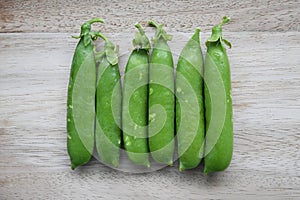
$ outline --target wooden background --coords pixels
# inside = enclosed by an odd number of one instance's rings
[[[0,199],[91,199],[95,198],[110,199],[236,199],[300,199],[300,193],[300,56],[300,1],[266,0],[224,1],[218,4],[208,0],[200,1],[147,1],[141,2],[131,0],[104,2],[94,0],[86,1],[10,1],[0,0],[0,190]],[[201,40],[203,45],[209,34],[212,25],[218,23],[224,14],[232,17],[232,22],[225,27],[224,37],[233,43],[233,48],[228,50],[232,71],[235,139],[233,161],[226,171],[203,176],[202,167],[180,173],[177,164],[154,172],[141,174],[127,173],[108,168],[94,159],[89,164],[74,171],[71,170],[66,148],[66,95],[69,72],[73,53],[77,41],[69,37],[73,34],[78,34],[81,23],[93,17],[104,17],[107,24],[95,26],[109,35],[112,40],[121,46],[121,70],[123,71],[133,35],[133,24],[138,21],[144,24],[150,17],[166,24],[168,31],[174,33],[174,39],[170,43],[175,59],[196,26],[202,28]],[[152,35],[154,30],[146,27],[147,34]]]

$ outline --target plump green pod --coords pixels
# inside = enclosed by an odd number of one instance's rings
[[[163,25],[159,25],[152,21],[148,22],[157,28],[157,29],[154,41],[153,49],[150,61],[149,76],[149,133],[148,131],[149,139],[149,149],[154,160],[160,163],[171,165],[173,164],[174,144],[174,120],[175,114],[174,110],[175,108],[174,85],[174,70],[172,54],[167,42],[167,41],[172,39],[172,36],[166,34],[166,33],[163,29]]]
[[[120,150],[121,138],[121,131],[119,126],[121,121],[121,86],[120,75],[118,65],[118,51],[116,48],[106,37],[101,34],[100,36],[105,40],[105,44],[104,51],[97,54],[96,59],[99,63],[98,72],[97,86],[96,91],[96,146],[99,157],[100,160],[107,164],[112,166],[117,167],[119,163]]]
[[[68,153],[71,160],[71,168],[74,169],[78,166],[85,164],[89,161],[93,152],[94,144],[94,129],[95,107],[96,76],[96,64],[91,40],[96,38],[95,32],[91,32],[91,24],[95,22],[103,22],[103,19],[94,19],[83,24],[81,28],[81,32],[80,36],[74,38],[81,38],[75,50],[72,63],[68,88],[67,111],[67,133],[68,131],[67,145]]]
[[[135,48],[132,52],[128,60],[126,67],[124,79],[122,111],[122,125],[124,145],[128,156],[131,161],[136,164],[145,166],[150,167],[148,152],[147,129],[148,112],[147,107],[148,99],[148,63],[149,65],[148,53],[150,49],[150,43],[142,28],[139,24],[134,25],[140,30],[135,35],[135,39],[133,40],[133,44]]]
[[[233,149],[233,133],[232,110],[231,88],[230,67],[225,47],[225,44],[231,47],[230,43],[222,37],[222,25],[230,21],[228,17],[224,17],[222,23],[213,27],[211,37],[206,41],[207,51],[204,69],[205,88],[206,128],[206,140],[204,166],[204,173],[206,174],[212,172],[225,170],[229,165],[231,161]],[[216,111],[219,110],[216,115]],[[219,130],[218,127],[222,127]],[[216,120],[218,118],[221,120]]]
[[[179,171],[180,171],[197,167],[202,159],[204,146],[204,100],[203,93],[204,95],[203,74],[203,57],[199,39],[199,35],[200,29],[196,29],[195,33],[187,43],[183,49],[178,60],[176,72],[176,126],[178,141]]]

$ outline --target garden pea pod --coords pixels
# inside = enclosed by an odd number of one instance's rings
[[[222,37],[222,26],[229,22],[229,18],[223,16],[223,21],[212,28],[212,36],[206,41],[207,50],[204,68],[205,92],[205,106],[206,110],[205,114],[206,120],[206,143],[205,147],[204,170],[205,175],[206,173],[225,170],[229,165],[231,161],[233,150],[233,133],[232,110],[230,67],[225,47],[225,45],[232,46],[229,42]]]
[[[204,90],[203,79],[203,57],[199,37],[200,30],[198,27],[193,35],[184,47],[179,57],[176,72],[176,127],[178,142],[179,169],[180,171],[197,167],[202,159],[204,146],[204,99],[203,94]]]
[[[106,164],[114,167],[118,166],[119,162],[121,139],[121,131],[120,127],[121,117],[121,86],[120,75],[118,65],[118,48],[102,34],[100,32],[100,36],[105,42],[104,50],[96,54],[96,59],[99,63],[96,93],[96,147],[100,160]]]
[[[171,165],[173,164],[174,144],[174,127],[175,113],[174,111],[175,107],[174,84],[174,67],[172,54],[167,42],[172,39],[172,36],[167,34],[163,28],[163,24],[159,25],[153,21],[149,21],[149,24],[157,28],[154,40],[153,49],[150,61],[149,74],[149,127],[148,131],[149,141],[149,149],[154,160],[160,163]]]
[[[137,23],[135,25],[139,32],[136,32],[133,44],[135,48],[132,52],[128,60],[125,71],[124,80],[123,94],[122,113],[122,125],[124,145],[128,156],[130,160],[134,163],[138,165],[142,165],[150,167],[148,152],[147,129],[147,125],[148,113],[147,109],[148,87],[148,66],[149,62],[148,55],[150,48],[150,42],[141,26]]]
[[[80,38],[74,53],[71,69],[68,89],[67,110],[67,130],[68,134],[67,143],[67,147],[71,162],[71,168],[74,169],[78,166],[85,164],[90,160],[94,147],[94,130],[95,108],[96,75],[96,64],[94,55],[93,46],[91,41],[97,39],[97,32],[91,32],[91,24],[98,22],[104,23],[102,19],[95,18],[85,23],[81,26],[81,35],[73,38]]]

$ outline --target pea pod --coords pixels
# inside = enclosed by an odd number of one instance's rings
[[[127,152],[128,157],[133,163],[150,167],[150,164],[148,156],[147,125],[148,113],[147,109],[148,85],[148,66],[149,62],[148,55],[150,48],[150,42],[141,26],[138,23],[134,25],[140,31],[136,33],[133,42],[135,48],[132,52],[129,58],[126,66],[124,79],[122,117],[122,123],[124,146]]]
[[[96,18],[84,23],[81,27],[81,32],[80,36],[74,38],[80,38],[74,53],[71,69],[68,89],[67,110],[67,130],[68,134],[67,143],[67,147],[71,162],[71,168],[74,169],[78,166],[85,164],[89,161],[93,152],[94,144],[94,129],[95,107],[96,76],[96,64],[94,55],[93,46],[91,41],[97,39],[97,32],[91,32],[91,24],[104,21],[101,19]]]
[[[118,65],[118,48],[102,34],[100,32],[100,37],[104,39],[105,43],[104,50],[96,54],[96,59],[99,63],[96,93],[96,147],[100,160],[107,164],[112,166],[117,167],[119,163],[120,150],[121,138],[121,131],[119,126],[121,119],[121,88],[120,75]]]
[[[149,24],[157,28],[153,44],[153,49],[150,61],[149,76],[149,129],[148,133],[149,137],[149,147],[153,159],[160,163],[172,165],[173,161],[174,145],[174,111],[175,107],[174,86],[174,70],[172,54],[167,42],[172,39],[172,36],[167,34],[163,28],[162,24],[160,25],[153,21],[149,21]]]
[[[206,59],[204,69],[205,88],[206,128],[206,140],[204,164],[204,173],[206,174],[210,172],[221,171],[227,168],[231,161],[233,149],[233,134],[232,111],[231,84],[230,71],[230,67],[225,47],[225,45],[232,46],[229,42],[222,37],[222,26],[229,22],[229,18],[223,16],[223,21],[212,28],[212,34],[206,43],[207,48]]]
[[[178,60],[176,72],[176,125],[178,141],[179,171],[183,171],[182,170],[194,168],[198,166],[203,156],[204,140],[204,100],[203,94],[204,90],[203,81],[203,57],[199,39],[199,35],[200,29],[197,28],[195,32],[183,49]]]

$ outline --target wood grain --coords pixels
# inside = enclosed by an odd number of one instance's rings
[[[41,1],[37,0],[23,1],[0,0],[0,32],[77,32],[82,22],[88,20],[93,17],[101,17],[106,19],[106,24],[99,26],[103,32],[132,32],[134,29],[133,24],[136,22],[146,23],[150,18],[166,24],[170,31],[191,32],[198,26],[203,30],[208,30],[219,21],[222,16],[226,15],[232,18],[232,25],[226,30],[233,31],[266,31],[273,32],[300,31],[300,13],[299,0],[246,0],[242,1],[236,0],[214,2],[209,0],[162,1],[154,0],[140,1],[136,0],[116,1],[98,1],[94,0],[82,1],[74,1],[70,0],[58,1]]]
[[[64,199],[90,199],[94,197],[108,199],[187,199],[211,198],[242,199],[250,199],[259,197],[263,199],[296,199],[300,197],[300,156],[299,152],[300,128],[300,32],[281,33],[241,32],[225,32],[223,36],[233,43],[233,48],[228,51],[232,71],[235,139],[234,153],[232,163],[227,171],[203,176],[201,165],[196,169],[180,173],[177,165],[151,173],[139,174],[126,173],[107,168],[96,160],[77,170],[71,172],[69,159],[66,149],[66,95],[69,72],[73,52],[77,41],[65,33],[18,33],[0,34],[0,184],[0,199],[43,199],[47,198]],[[121,73],[123,71],[131,45],[132,34],[108,34],[112,40],[120,45]],[[191,33],[174,33],[174,39],[170,44],[175,60]],[[201,35],[202,43],[208,36],[208,32]]]

